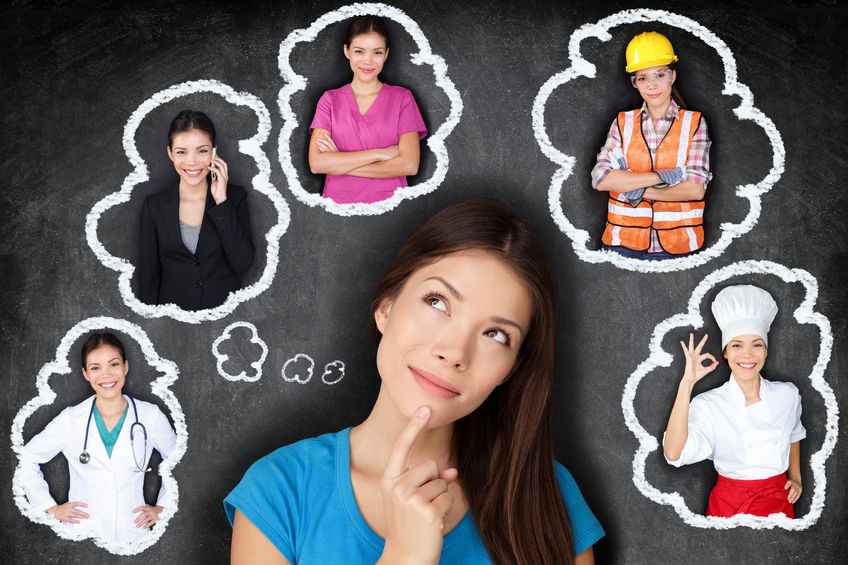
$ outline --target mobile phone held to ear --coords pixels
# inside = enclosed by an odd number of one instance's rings
[[[217,147],[213,147],[212,156],[212,160],[211,167],[215,167],[215,165],[214,161],[217,155]],[[217,179],[217,175],[213,168],[212,170],[211,168],[211,177],[213,181]]]

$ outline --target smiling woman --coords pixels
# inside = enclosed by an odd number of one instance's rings
[[[411,92],[405,88],[382,83],[378,77],[389,54],[389,34],[385,22],[377,16],[362,16],[354,19],[348,28],[343,49],[353,75],[352,82],[339,88],[325,92],[320,99],[310,129],[311,133],[308,155],[311,173],[326,175],[323,195],[339,203],[372,203],[390,198],[396,189],[408,185],[406,177],[417,173],[420,160],[420,141],[428,132]]]
[[[178,182],[148,197],[144,203],[141,217],[137,279],[139,300],[148,304],[174,304],[186,310],[198,310],[217,307],[225,301],[228,295],[241,287],[240,274],[246,272],[253,262],[254,254],[246,192],[242,187],[228,184],[228,165],[217,153],[214,125],[203,112],[184,110],[175,117],[170,126],[166,151],[179,177]]]
[[[794,504],[802,493],[800,465],[800,441],[807,436],[801,421],[801,398],[794,383],[768,381],[760,375],[767,356],[768,331],[777,311],[777,305],[767,291],[751,285],[735,285],[723,289],[714,300],[712,310],[722,332],[722,345],[731,373],[727,382],[690,400],[693,385],[717,367],[718,363],[712,354],[702,352],[707,335],[695,346],[691,333],[688,346],[682,342],[686,365],[663,441],[665,459],[675,467],[711,458],[719,474],[717,482],[710,495],[707,516],[726,517],[742,514],[765,516],[778,513],[794,518]]]
[[[496,200],[472,199],[450,206],[427,221],[401,247],[376,290],[371,309],[372,334],[378,344],[376,364],[382,383],[370,416],[356,427],[286,446],[257,461],[223,503],[233,527],[232,563],[495,563],[499,564],[594,563],[592,547],[604,534],[568,471],[553,460],[550,418],[556,344],[557,297],[552,268],[539,236]]]
[[[145,503],[143,489],[147,465],[154,449],[166,460],[176,447],[176,435],[166,417],[157,406],[134,398],[122,392],[129,367],[121,341],[111,333],[95,333],[82,345],[82,375],[96,393],[83,402],[65,409],[23,447],[21,459],[22,483],[29,503],[37,510],[46,512],[58,520],[69,533],[89,535],[113,542],[123,543],[144,538],[158,521],[164,507],[174,505],[174,500],[163,483],[154,507]],[[54,458],[60,452],[67,460],[70,473],[69,501],[62,504],[56,504],[38,466]]]

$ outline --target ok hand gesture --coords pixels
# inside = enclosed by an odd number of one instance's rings
[[[679,342],[686,358],[686,362],[683,381],[690,385],[693,385],[705,376],[711,372],[718,366],[718,362],[714,356],[710,353],[701,353],[709,334],[706,334],[695,347],[694,342],[694,334],[690,333],[688,346],[682,341]],[[704,359],[712,362],[705,366],[703,364]]]

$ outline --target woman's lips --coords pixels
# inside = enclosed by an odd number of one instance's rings
[[[117,381],[113,381],[115,382],[110,382],[100,383],[101,388],[111,389],[115,387],[117,383]]]
[[[426,391],[443,398],[453,398],[461,395],[459,391],[454,388],[451,384],[435,376],[434,374],[411,367],[408,367],[414,379],[419,386]]]

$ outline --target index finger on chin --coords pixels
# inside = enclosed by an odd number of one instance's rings
[[[401,431],[396,440],[389,457],[389,460],[384,471],[384,478],[394,478],[403,474],[408,468],[408,460],[409,454],[414,443],[420,433],[424,428],[429,420],[431,413],[431,409],[427,406],[423,406],[418,408],[410,419],[405,428]]]

